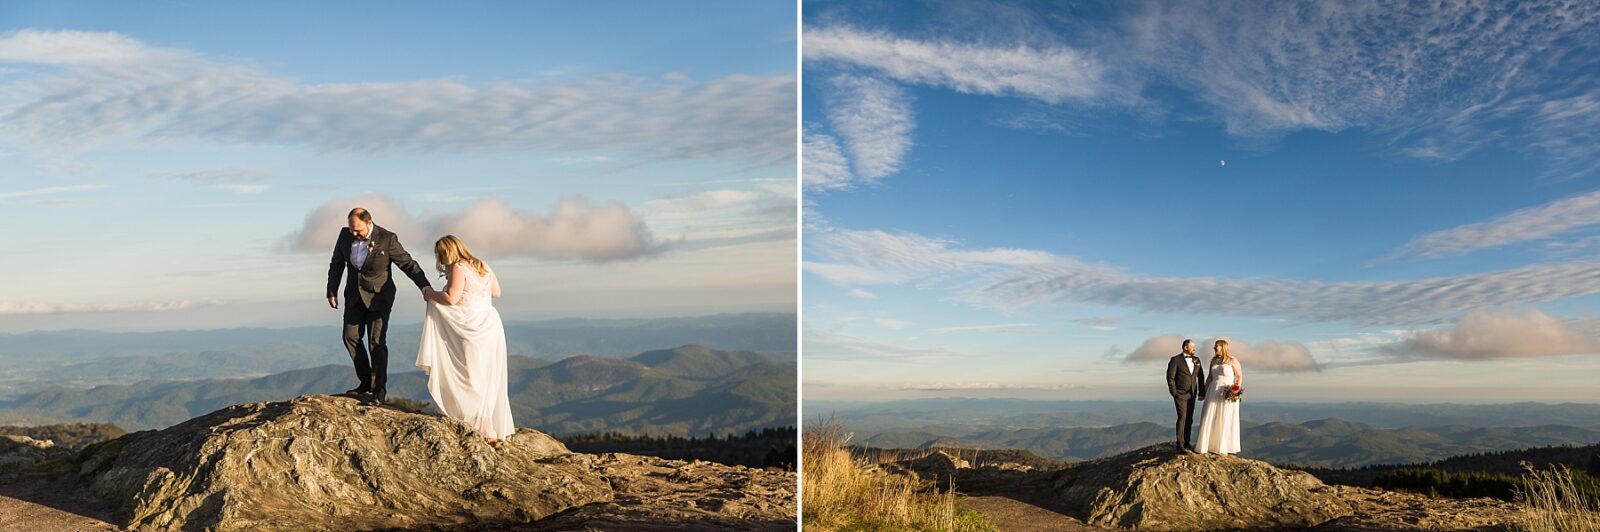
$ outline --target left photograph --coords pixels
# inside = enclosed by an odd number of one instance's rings
[[[9,281],[0,302],[0,530],[434,530],[795,529],[797,388],[797,4],[718,1],[689,10],[658,3],[274,4],[58,2],[0,4],[0,221]]]

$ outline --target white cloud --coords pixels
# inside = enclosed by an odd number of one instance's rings
[[[375,223],[394,232],[411,245],[413,256],[431,254],[432,242],[445,234],[458,235],[476,254],[485,257],[514,255],[548,259],[576,259],[600,261],[639,257],[656,251],[656,245],[643,221],[623,204],[614,201],[597,207],[580,195],[561,199],[551,212],[545,215],[516,211],[496,197],[481,200],[454,212],[419,220],[385,196],[368,196],[356,199],[331,201],[314,210],[308,217],[304,226],[289,238],[292,248],[299,251],[324,252],[329,250],[346,222],[345,218],[350,208],[360,206],[372,213]]]
[[[942,334],[958,332],[1013,332],[1021,329],[1030,328],[1035,325],[1031,323],[1009,323],[1005,324],[984,325],[966,326],[957,326],[943,327],[931,329],[933,332]]]
[[[758,198],[760,194],[751,191],[739,190],[708,190],[685,196],[653,200],[646,205],[651,211],[675,211],[702,212],[711,209],[717,209],[749,202]]]
[[[912,143],[911,132],[914,125],[909,97],[904,90],[890,83],[867,77],[840,75],[831,79],[827,113],[832,128],[842,140],[855,177],[870,182],[898,171]],[[819,155],[826,160],[830,155],[825,152]]]
[[[992,382],[937,382],[931,383],[906,384],[897,389],[911,391],[1000,391],[1023,390],[1040,390],[1049,391],[1074,389],[1078,386],[1071,384],[1011,384]]]
[[[191,309],[196,304],[186,300],[178,301],[138,303],[72,304],[12,303],[0,303],[0,315],[30,315],[76,313],[125,312],[158,312]]]
[[[12,199],[88,191],[107,188],[107,185],[99,184],[83,184],[79,185],[72,185],[45,187],[19,191],[7,192],[0,192],[0,202]]]
[[[1245,372],[1260,371],[1271,373],[1296,373],[1320,370],[1320,365],[1305,345],[1297,342],[1263,341],[1256,345],[1235,338],[1223,338],[1228,341],[1230,354],[1238,359]],[[1126,362],[1147,362],[1166,361],[1181,352],[1183,336],[1169,333],[1150,338],[1122,359]],[[1213,356],[1212,347],[1218,338],[1196,339],[1196,354],[1204,364]]]
[[[806,188],[816,190],[842,189],[850,186],[854,178],[849,166],[849,162],[845,157],[836,139],[831,136],[813,131],[808,126],[805,131],[802,152],[802,179]]]
[[[795,159],[795,78],[791,75],[753,76],[738,74],[700,83],[677,75],[652,80],[618,75],[536,86],[502,83],[482,87],[447,79],[381,83],[309,85],[246,64],[218,62],[187,53],[145,53],[149,48],[119,34],[31,31],[1,42],[0,63],[48,64],[56,67],[8,78],[0,87],[8,95],[0,104],[0,136],[38,147],[74,146],[80,149],[113,137],[150,140],[193,139],[276,145],[304,145],[320,152],[413,154],[479,152],[588,153],[598,149],[628,152],[641,159],[720,158],[771,164]],[[93,51],[97,45],[115,44],[103,53]]]
[[[254,167],[223,167],[181,172],[154,173],[153,177],[195,183],[211,187],[241,193],[261,193],[271,188],[266,183],[274,178],[274,174],[266,169]]]
[[[833,230],[807,239],[815,249],[804,269],[836,285],[896,284],[917,281],[957,291],[960,298],[980,306],[1006,308],[1055,303],[1091,303],[1167,314],[1218,314],[1276,317],[1322,322],[1345,322],[1368,325],[1423,323],[1447,317],[1468,309],[1539,302],[1600,293],[1600,263],[1580,262],[1528,266],[1493,272],[1409,280],[1332,282],[1288,279],[1233,279],[1213,277],[1159,277],[1134,274],[1117,267],[1091,263],[1034,250],[1001,248],[968,250],[956,248],[953,242],[915,235],[868,231]]]
[[[1488,221],[1469,224],[1427,234],[1410,241],[1391,254],[1387,259],[1430,259],[1462,254],[1475,250],[1552,237],[1580,228],[1600,224],[1600,190],[1566,198],[1546,204],[1520,209]]]
[[[113,64],[177,58],[185,56],[182,52],[151,47],[131,38],[113,33],[77,31],[47,31],[32,29],[24,29],[0,35],[0,63],[16,63],[50,65]]]
[[[1396,4],[1372,1],[1303,3],[1233,2],[1147,3],[1124,22],[1126,42],[1112,40],[1100,46],[1109,54],[1126,54],[1143,77],[1192,90],[1236,135],[1257,136],[1302,129],[1335,130],[1361,126],[1389,134],[1400,151],[1422,159],[1456,159],[1488,143],[1538,150],[1558,161],[1595,154],[1600,108],[1587,106],[1600,92],[1592,77],[1570,75],[1557,69],[1595,67],[1594,29],[1600,22],[1600,4],[1545,1],[1516,3],[1466,2]]]
[[[844,360],[857,361],[868,360],[898,362],[922,362],[963,356],[958,353],[941,348],[924,348],[896,345],[880,342],[857,336],[823,331],[807,330],[804,334],[804,342],[803,349],[806,360]]]
[[[1072,320],[1073,322],[1096,330],[1105,331],[1115,330],[1117,325],[1120,321],[1119,319],[1110,317],[1087,317]]]
[[[847,293],[851,296],[861,299],[873,300],[878,299],[878,296],[870,292],[857,288],[856,289],[852,289]]]
[[[874,323],[877,328],[887,330],[902,330],[912,325],[912,322],[903,320],[891,319],[875,319]]]
[[[837,62],[868,70],[901,82],[946,87],[962,92],[991,95],[1014,95],[1051,102],[1088,99],[1099,96],[1107,90],[1102,78],[1103,68],[1092,54],[1063,46],[1039,49],[1018,45],[988,45],[950,41],[917,40],[846,27],[806,28],[804,35],[804,57],[809,62]]]
[[[424,192],[408,195],[411,200],[426,203],[457,203],[467,201],[473,198],[467,196],[443,192]]]
[[[1590,318],[1575,320],[1563,320],[1536,309],[1529,309],[1523,313],[1474,312],[1463,316],[1455,326],[1411,332],[1399,342],[1378,347],[1380,353],[1403,358],[1435,358],[1465,360],[1483,360],[1503,358],[1520,358],[1580,354],[1600,354],[1600,338],[1596,334],[1600,321]]]

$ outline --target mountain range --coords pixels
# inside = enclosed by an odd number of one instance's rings
[[[48,387],[85,388],[103,384],[132,384],[141,380],[185,380],[259,376],[326,365],[348,363],[335,313],[326,325],[278,329],[252,328],[142,332],[116,332],[77,330],[0,333],[0,398],[13,397]],[[692,344],[713,345],[728,350],[761,352],[779,361],[793,361],[796,354],[795,314],[752,313],[673,318],[635,319],[565,319],[506,323],[508,350],[511,355],[555,360],[580,355],[621,358],[664,346]],[[421,328],[419,323],[393,325],[388,335],[392,353],[415,353]]]
[[[1542,446],[1585,445],[1600,442],[1600,427],[1578,427],[1558,425],[1523,427],[1479,427],[1456,425],[1388,429],[1337,419],[1327,419],[1298,423],[1241,423],[1241,456],[1278,464],[1308,467],[1353,467],[1370,465],[1427,462],[1454,456]],[[1172,425],[1143,422],[1105,427],[1045,428],[985,431],[953,436],[924,431],[892,431],[857,434],[855,441],[864,446],[880,448],[966,448],[1026,450],[1046,458],[1065,461],[1077,461],[1101,458],[1173,440]]]
[[[695,344],[672,349],[647,351],[625,359],[582,355],[556,360],[522,356],[509,357],[509,389],[515,423],[557,435],[605,431],[659,435],[691,435],[737,433],[772,426],[793,426],[796,421],[796,365],[753,352],[714,350]],[[103,385],[87,389],[60,387],[24,394],[0,403],[7,417],[33,423],[56,422],[104,422],[132,430],[163,428],[229,405],[270,400],[282,400],[308,394],[337,393],[354,386],[355,378],[349,364],[334,364],[249,378],[143,381],[131,384]],[[415,371],[396,372],[408,365],[402,356],[391,360],[390,395],[429,403],[425,374]]]

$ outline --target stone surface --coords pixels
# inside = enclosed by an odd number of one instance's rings
[[[119,518],[134,529],[290,530],[404,528],[469,524],[530,522],[577,506],[612,500],[612,488],[581,455],[566,454],[564,445],[528,429],[491,446],[476,432],[457,420],[362,404],[353,398],[317,395],[288,401],[235,405],[160,431],[137,432],[84,449],[79,474],[96,494],[119,505]]]
[[[1091,525],[1154,530],[1209,530],[1235,528],[1300,527],[1314,526],[1352,513],[1352,506],[1340,497],[1339,492],[1307,473],[1280,469],[1264,462],[1228,456],[1182,453],[1165,444],[1075,465],[1055,474],[1055,493],[1063,509]]]
[[[779,472],[700,461],[689,462],[623,454],[583,455],[571,455],[597,472],[612,485],[615,495],[613,501],[589,505],[536,523],[528,530],[746,530],[755,531],[795,530],[798,511],[796,500],[797,478],[793,472]]]

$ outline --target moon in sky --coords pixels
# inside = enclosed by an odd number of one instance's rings
[[[1221,160],[1220,162],[1220,166],[1226,166],[1226,162],[1225,160]]]

